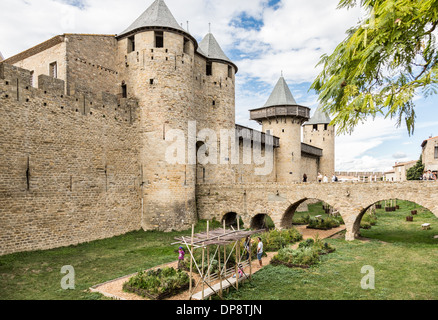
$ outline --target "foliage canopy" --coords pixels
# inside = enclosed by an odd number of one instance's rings
[[[332,124],[338,125],[338,133],[351,133],[356,125],[370,117],[374,118],[378,115],[396,119],[399,127],[405,122],[409,134],[413,134],[416,115],[413,99],[418,93],[427,96],[438,93],[438,59],[436,38],[438,21],[438,0],[341,0],[337,8],[350,8],[359,5],[368,12],[368,16],[360,24],[348,30],[346,39],[340,43],[331,55],[323,55],[318,65],[322,65],[323,69],[311,86],[319,95],[319,101],[324,111],[334,116]]]

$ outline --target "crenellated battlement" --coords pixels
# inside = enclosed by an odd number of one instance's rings
[[[31,105],[44,108],[54,107],[61,110],[79,113],[84,116],[91,116],[100,117],[107,120],[114,120],[121,123],[132,124],[138,119],[138,104],[136,100],[132,99],[119,98],[118,96],[105,92],[98,94],[92,93],[88,88],[76,85],[73,95],[65,95],[65,81],[45,75],[38,75],[38,88],[33,87],[33,76],[31,71],[4,63],[0,63],[0,101],[4,99],[11,99],[18,103]]]

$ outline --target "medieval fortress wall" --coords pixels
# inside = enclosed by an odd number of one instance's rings
[[[1,143],[0,166],[0,254],[64,246],[119,235],[140,228],[140,217],[139,184],[140,172],[138,158],[139,143],[138,134],[138,109],[133,101],[122,101],[118,104],[116,97],[104,93],[93,101],[80,94],[69,96],[64,94],[64,81],[40,75],[38,89],[31,86],[31,76],[29,71],[4,64],[0,64],[0,137]]]
[[[314,181],[322,163],[329,163],[325,168],[329,176],[334,170],[333,148],[334,140],[322,141],[318,146],[301,145],[301,130],[303,122],[310,119],[309,108],[299,106],[300,116],[288,113],[296,104],[283,78],[279,82],[280,91],[273,91],[275,112],[288,111],[259,119],[263,126],[262,133],[235,124],[235,75],[238,69],[225,55],[211,33],[199,43],[176,23],[162,0],[156,0],[132,26],[119,35],[64,34],[51,39],[4,61],[0,66],[0,255],[20,251],[55,248],[110,237],[138,229],[168,231],[186,229],[199,219],[208,217],[198,204],[198,192],[203,185],[262,183],[298,183],[305,172]],[[166,153],[173,142],[175,129],[180,131],[185,139],[183,163],[169,164]],[[261,164],[244,164],[245,138],[252,153],[256,151],[273,162],[266,174],[254,174]],[[219,132],[224,129],[235,135],[234,129],[243,135],[238,143],[240,163],[231,163],[232,137],[222,137]],[[263,142],[269,129],[274,136],[273,149],[255,143],[259,133]],[[199,155],[212,156],[217,149],[216,163],[200,163]],[[204,129],[214,133],[216,140],[202,135]],[[196,139],[196,145],[186,144],[190,138]],[[190,155],[196,155],[195,163],[190,162]]]

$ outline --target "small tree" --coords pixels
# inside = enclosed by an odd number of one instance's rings
[[[419,180],[422,175],[423,175],[424,169],[424,165],[422,162],[422,156],[420,156],[420,158],[418,162],[412,167],[407,171],[407,180]]]

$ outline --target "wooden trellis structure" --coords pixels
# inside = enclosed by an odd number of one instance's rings
[[[265,230],[250,231],[246,230],[240,230],[239,222],[237,230],[232,227],[229,229],[225,229],[225,221],[222,229],[209,230],[209,224],[207,221],[207,231],[202,233],[194,234],[194,225],[192,225],[192,232],[191,237],[178,237],[174,238],[179,242],[172,243],[172,245],[178,244],[185,246],[190,254],[190,285],[189,289],[190,295],[190,299],[203,300],[217,294],[222,297],[223,290],[232,286],[238,291],[239,281],[247,278],[251,279],[252,273],[251,250],[251,242],[249,245],[249,259],[241,260],[246,253],[240,254],[240,244],[241,240],[254,234],[264,232]],[[236,257],[235,265],[231,268],[227,269],[227,263],[234,252]],[[202,250],[201,263],[198,264],[193,253],[197,249]],[[249,265],[249,276],[243,272],[243,277],[239,277],[239,266],[243,268]],[[217,258],[219,272],[211,274],[212,263]],[[192,282],[194,277],[194,269],[195,267],[200,278],[193,288]],[[210,250],[212,246],[215,246],[214,254],[210,258]],[[227,253],[227,245],[233,244],[231,251]],[[201,284],[201,291],[195,294],[196,290]]]

